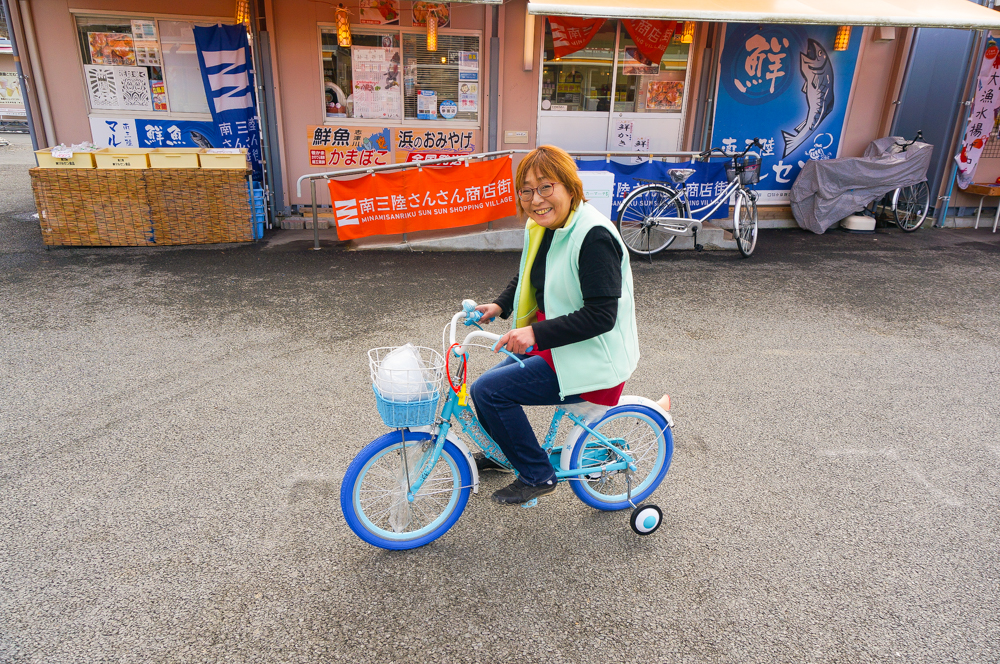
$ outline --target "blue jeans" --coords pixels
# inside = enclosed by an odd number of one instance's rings
[[[570,396],[560,401],[557,375],[540,356],[518,355],[525,364],[523,368],[508,356],[501,362],[481,375],[471,386],[470,395],[482,426],[499,446],[516,470],[524,483],[534,486],[554,481],[556,476],[547,454],[539,444],[522,406],[529,405],[535,406],[579,403],[583,401],[579,396]]]

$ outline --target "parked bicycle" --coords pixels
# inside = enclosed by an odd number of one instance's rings
[[[903,232],[912,232],[921,227],[929,210],[930,194],[927,179],[916,184],[897,188],[874,200],[865,207],[864,213],[876,219],[891,219]],[[922,131],[918,131],[914,139],[907,141],[895,141],[899,152],[905,152],[908,147],[923,140]]]
[[[379,348],[369,351],[371,374],[378,412],[386,425],[395,429],[370,443],[351,462],[343,480],[340,497],[343,514],[353,532],[369,544],[390,550],[418,548],[440,537],[458,521],[472,492],[479,492],[477,465],[467,445],[451,430],[457,421],[465,437],[496,462],[512,468],[501,450],[481,426],[467,394],[468,351],[473,347],[494,348],[474,341],[485,340],[495,345],[501,336],[480,330],[471,331],[460,344],[456,342],[456,327],[461,319],[469,326],[481,316],[470,299],[443,330],[451,341],[442,355],[431,349],[409,347],[416,355],[413,368],[403,369],[387,358],[399,349]],[[672,423],[667,396],[659,402],[636,396],[623,396],[614,408],[585,403],[556,408],[544,444],[559,482],[569,482],[573,493],[587,505],[606,512],[633,507],[629,525],[641,536],[655,532],[662,522],[662,511],[655,505],[641,503],[655,491],[668,471],[673,451]],[[574,425],[562,445],[555,446],[559,425],[566,418]],[[449,389],[439,416],[437,407],[446,376]],[[537,499],[523,505],[533,507]],[[501,347],[502,352],[521,360]]]
[[[623,201],[618,212],[617,223],[620,234],[629,250],[636,255],[650,256],[665,249],[678,237],[692,237],[697,251],[703,248],[697,241],[698,232],[702,230],[703,224],[720,207],[735,196],[733,237],[742,256],[749,257],[755,248],[758,230],[756,194],[749,186],[757,184],[760,178],[761,160],[758,154],[751,152],[752,147],[764,148],[756,137],[743,152],[734,155],[720,148],[713,148],[700,154],[700,159],[709,160],[717,153],[729,160],[726,166],[728,186],[708,204],[700,208],[691,210],[684,183],[697,171],[687,168],[676,168],[667,170],[674,186],[658,181],[641,180],[648,183],[633,190]]]

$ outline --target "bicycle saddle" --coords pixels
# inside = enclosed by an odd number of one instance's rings
[[[668,173],[672,181],[677,184],[683,183],[693,175],[696,171],[693,169],[686,169],[683,168],[679,169],[669,169]]]

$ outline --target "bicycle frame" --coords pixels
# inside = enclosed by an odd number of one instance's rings
[[[429,459],[425,456],[422,460],[423,470],[415,481],[409,483],[407,501],[412,502],[438,462],[454,418],[468,437],[488,456],[502,463],[508,463],[498,445],[482,427],[468,399],[464,405],[458,393],[450,389],[437,424],[437,432],[434,446]],[[577,479],[582,476],[595,474],[595,468],[564,470],[559,466],[563,447],[553,447],[563,417],[568,418],[585,432],[593,436],[597,443],[614,453],[619,460],[601,466],[600,472],[637,471],[634,459],[624,449],[624,441],[619,445],[613,444],[617,439],[609,439],[591,428],[582,417],[559,407],[553,415],[543,448],[548,454],[558,481]],[[469,334],[462,345],[460,358],[462,362],[467,362],[468,356],[464,347],[475,336],[500,337],[481,331],[476,331]],[[465,312],[460,312],[452,320],[452,338],[454,338],[454,325]],[[401,447],[405,464],[405,434]],[[406,470],[408,481],[410,473]]]

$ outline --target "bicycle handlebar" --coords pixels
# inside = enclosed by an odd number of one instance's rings
[[[450,347],[459,346],[454,349],[456,356],[465,355],[465,346],[477,338],[483,338],[494,342],[492,350],[505,353],[519,363],[524,368],[523,362],[513,353],[503,347],[497,348],[497,343],[503,336],[480,329],[470,332],[460,345],[456,343],[457,322],[462,319],[466,319],[466,325],[473,323],[481,319],[482,313],[475,310],[476,304],[473,300],[463,300],[463,310],[458,312],[453,316],[450,326]],[[526,349],[527,352],[532,352],[533,346]]]
[[[764,147],[759,138],[755,137],[741,153],[731,153],[726,151],[722,148],[714,147],[701,153],[699,157],[700,159],[710,158],[716,151],[720,155],[728,158],[744,156],[754,147],[757,147],[763,149]]]

